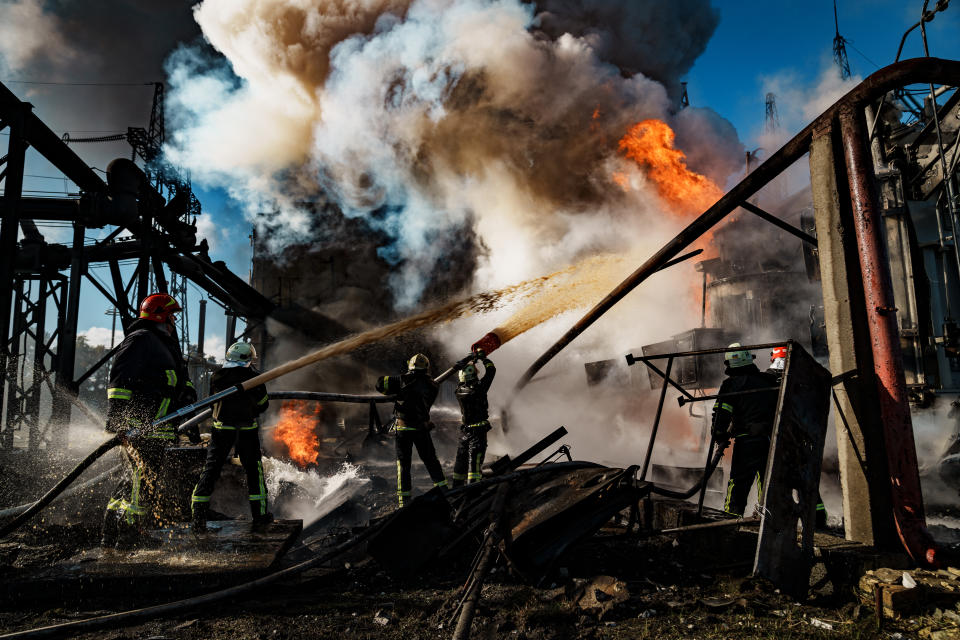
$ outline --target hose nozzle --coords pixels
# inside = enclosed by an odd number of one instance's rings
[[[498,335],[493,332],[489,332],[478,341],[471,346],[471,352],[475,353],[479,349],[483,350],[488,355],[502,345],[501,341]]]

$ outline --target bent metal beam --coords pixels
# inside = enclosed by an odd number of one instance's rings
[[[925,526],[907,394],[896,391],[904,385],[902,359],[897,345],[884,338],[895,318],[883,290],[890,285],[889,266],[883,257],[879,227],[870,224],[870,195],[862,186],[871,179],[872,167],[852,149],[866,144],[858,132],[845,136],[847,166],[863,175],[850,177],[850,191],[856,208],[861,208],[857,232],[865,289],[872,289],[867,301],[870,320],[871,349],[876,363],[885,370],[878,375],[879,394],[884,398],[881,407],[885,447],[890,465],[890,482],[895,522],[903,545],[916,562],[935,563],[935,552]],[[517,390],[522,389],[548,362],[605,313],[651,275],[809,151],[814,133],[834,128],[842,114],[860,112],[867,104],[880,98],[890,90],[914,83],[960,84],[960,62],[931,58],[917,58],[890,65],[874,73],[840,99],[665,245],[590,310],[534,362],[518,381]],[[909,450],[898,449],[898,444],[910,441]],[[869,250],[872,254],[864,259],[862,252]]]

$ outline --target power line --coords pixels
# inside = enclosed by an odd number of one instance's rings
[[[878,69],[881,67],[857,48],[855,46],[850,40],[845,40],[846,44],[850,45],[851,48],[868,62]]]
[[[62,180],[69,180],[73,182],[71,179],[65,176],[55,176],[35,174],[26,174],[25,172],[24,177],[39,178],[53,179]]]
[[[9,84],[43,85],[48,86],[88,86],[113,87],[153,86],[156,83],[150,82],[126,83],[83,82],[64,82],[42,81],[16,80],[1,80],[2,83]]]

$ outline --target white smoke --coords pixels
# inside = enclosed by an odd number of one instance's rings
[[[621,157],[617,144],[633,124],[654,117],[673,127],[691,168],[721,183],[740,165],[744,150],[730,124],[708,109],[677,110],[676,93],[680,77],[706,45],[718,19],[708,0],[689,0],[669,5],[588,1],[526,3],[515,0],[415,0],[411,2],[291,0],[204,0],[194,11],[206,39],[225,58],[213,60],[194,48],[181,48],[168,61],[170,85],[168,112],[176,124],[166,152],[173,161],[193,171],[193,180],[226,188],[256,224],[258,212],[271,211],[269,240],[278,254],[289,243],[324,242],[324,209],[303,204],[327,201],[386,237],[379,256],[393,265],[390,284],[401,311],[416,306],[427,283],[440,271],[465,269],[473,291],[494,289],[559,269],[601,251],[629,255],[621,267],[625,277],[684,224],[669,211],[643,170]],[[690,262],[657,275],[605,317],[544,372],[549,376],[516,406],[514,441],[493,445],[514,447],[566,421],[582,454],[613,461],[636,461],[643,449],[652,411],[646,398],[596,395],[585,399],[584,360],[623,358],[624,350],[666,338],[698,324],[699,279]],[[506,406],[514,383],[532,359],[605,292],[569,301],[570,310],[504,346],[496,356],[501,372],[490,397],[495,408]],[[503,309],[501,314],[455,322],[435,334],[457,356],[516,309]],[[459,234],[475,233],[477,260],[469,262],[454,251]],[[689,423],[672,400],[664,422]],[[670,442],[682,449],[686,435]]]
[[[170,58],[170,111],[177,124],[167,155],[193,171],[194,180],[226,187],[251,216],[264,210],[277,211],[270,237],[275,249],[309,238],[324,221],[301,203],[330,197],[347,216],[360,217],[390,239],[379,255],[395,266],[391,284],[400,308],[415,306],[427,281],[438,268],[448,268],[453,234],[471,226],[488,252],[475,286],[512,282],[563,265],[583,250],[622,249],[624,239],[611,228],[611,217],[630,215],[638,219],[658,207],[647,189],[627,198],[610,182],[611,164],[617,164],[616,143],[631,123],[652,117],[674,121],[681,133],[708,141],[692,158],[694,168],[715,175],[727,174],[742,152],[730,125],[707,110],[689,111],[676,118],[666,86],[640,74],[626,74],[599,56],[613,53],[616,28],[584,23],[583,36],[565,32],[548,36],[534,6],[514,0],[419,0],[411,2],[204,1],[194,11],[206,38],[230,63],[211,61],[194,49],[183,48]],[[630,12],[631,29],[681,28],[671,12]],[[692,52],[703,46],[716,23],[698,19],[685,36]],[[604,230],[586,248],[581,233],[587,227]],[[557,26],[562,7],[552,2],[547,23]],[[568,3],[569,21],[584,12],[578,3]],[[676,67],[647,60],[661,74]]]

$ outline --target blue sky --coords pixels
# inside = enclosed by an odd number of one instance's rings
[[[791,134],[807,123],[799,115],[801,103],[810,98],[823,74],[832,72],[833,10],[832,1],[788,2],[714,0],[722,19],[706,50],[687,75],[689,97],[693,106],[710,107],[732,122],[748,149],[757,148],[764,115],[764,93],[773,85],[785,91],[777,99],[785,134]],[[858,2],[839,1],[840,32],[850,41],[847,49],[852,72],[860,78],[893,61],[902,33],[918,20],[922,0],[862,0]],[[246,277],[250,268],[250,229],[237,208],[220,190],[209,190],[194,184],[205,213],[199,226],[210,242],[212,259],[225,261],[240,277]],[[960,7],[952,7],[927,26],[932,55],[960,60]],[[102,337],[111,320],[103,314],[108,305],[91,286],[85,296],[80,319],[80,330],[94,329]],[[56,132],[90,130],[92,135],[125,130],[129,122],[47,122]],[[207,344],[223,348],[224,318],[215,305],[209,305]],[[127,155],[130,151],[124,142],[113,148],[99,148],[95,156],[89,146],[75,148],[82,157]],[[907,40],[903,58],[923,55],[919,28]],[[24,187],[39,190],[63,187],[49,178],[28,177]],[[144,115],[149,113],[150,89],[116,89],[144,102]],[[56,170],[36,158],[28,166],[28,172],[35,175],[57,175]],[[69,242],[69,229],[47,229],[51,241]],[[68,99],[71,91],[93,90],[85,87],[49,88]],[[190,295],[194,327],[200,294],[194,289]],[[106,234],[91,231],[91,239]],[[22,86],[10,85],[21,94]]]
[[[715,1],[721,15],[721,21],[706,50],[687,75],[689,97],[693,106],[709,106],[732,122],[749,148],[753,149],[764,118],[764,84],[772,78],[794,76],[800,89],[813,87],[821,74],[833,64],[832,44],[835,32],[832,0],[773,2],[734,0]],[[903,32],[919,20],[922,1],[886,0],[838,0],[839,32],[850,42],[847,51],[852,73],[864,77],[893,61]],[[931,56],[960,60],[960,7],[951,7],[927,25]],[[919,27],[908,37],[901,59],[924,55]],[[777,101],[782,118],[790,105]]]

